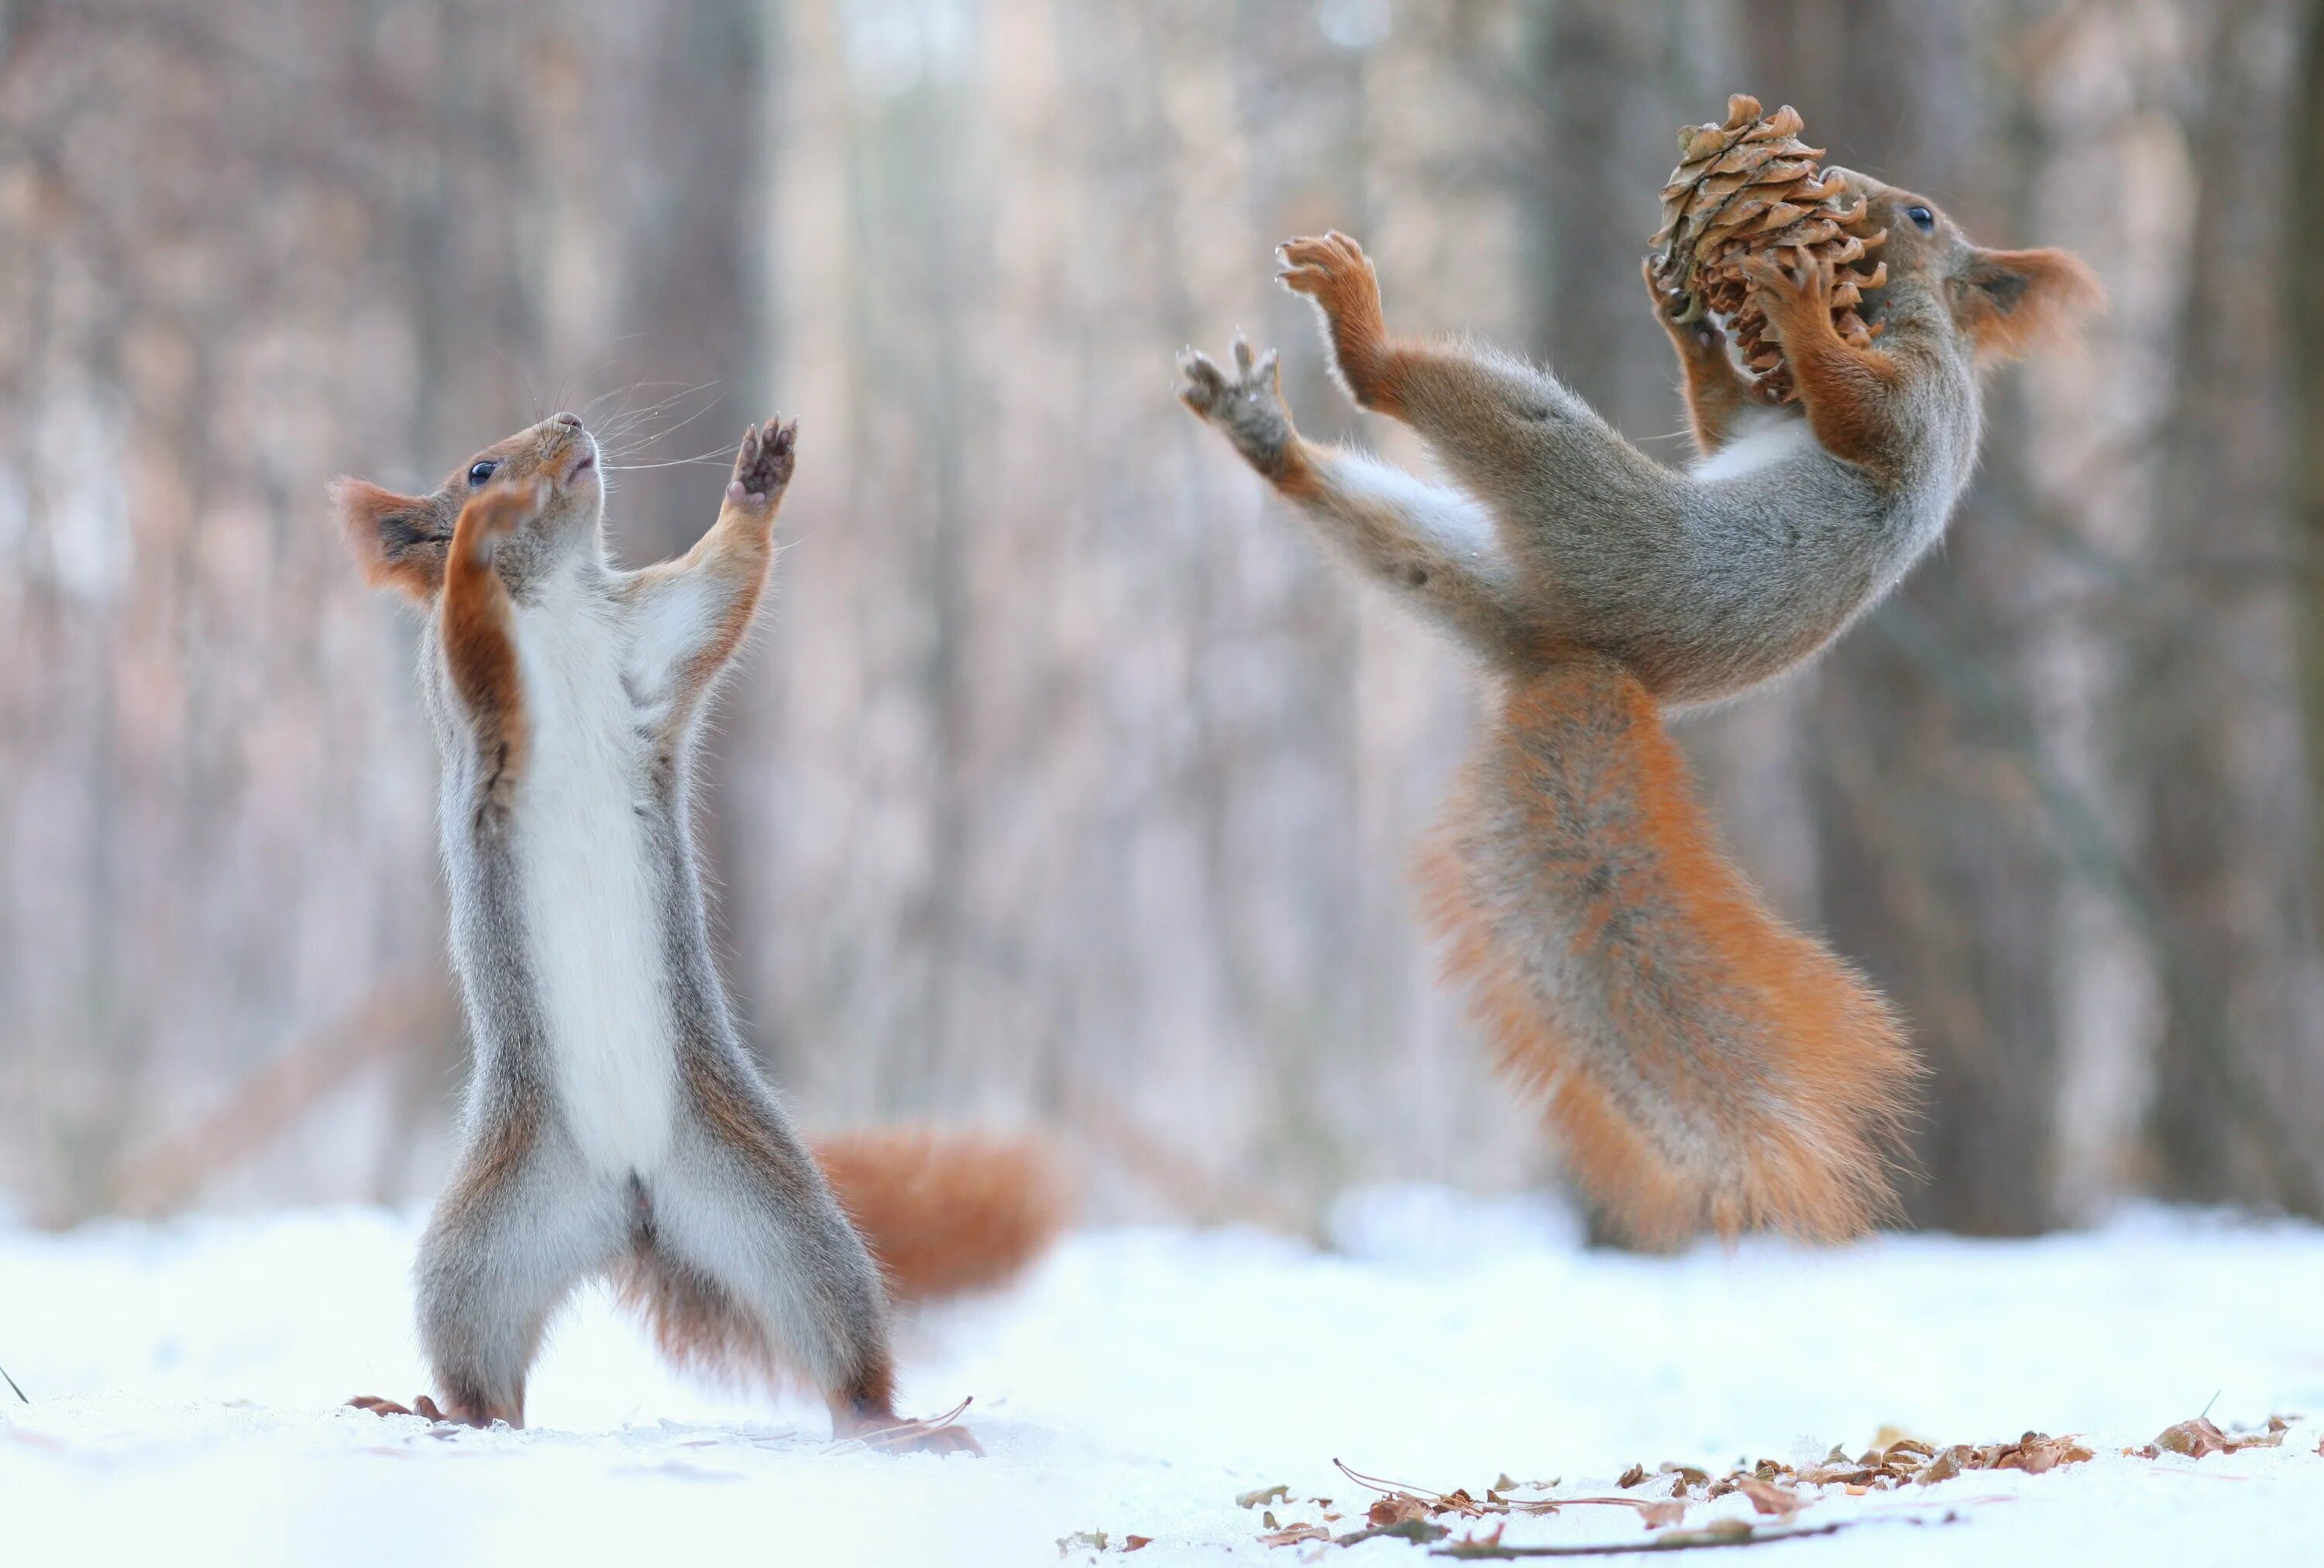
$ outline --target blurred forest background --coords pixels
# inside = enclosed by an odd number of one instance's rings
[[[1305,1223],[1347,1183],[1419,1177],[1505,1188],[1554,1179],[1531,1117],[1495,1088],[1409,915],[1405,868],[1471,723],[1471,679],[1445,648],[1323,562],[1303,526],[1172,401],[1174,351],[1246,329],[1287,348],[1286,388],[1305,427],[1417,454],[1328,387],[1304,310],[1271,285],[1275,241],[1334,225],[1366,239],[1400,328],[1465,330],[1540,355],[1656,455],[1685,457],[1673,368],[1637,273],[1681,123],[1720,117],[1730,90],[1796,104],[1831,158],[1932,194],[1987,243],[2076,246],[2114,296],[2088,348],[1998,382],[1983,474],[1941,554],[1812,673],[1685,730],[1738,854],[1795,918],[1826,932],[1895,994],[1935,1065],[1912,1217],[1993,1233],[2077,1222],[2128,1192],[2324,1211],[2324,986],[2317,838],[2324,647],[2313,538],[2324,511],[2324,60],[2314,6],[2288,0],[0,0],[0,1193],[26,1219],[425,1194],[442,1172],[464,1048],[448,995],[411,624],[358,585],[321,500],[337,472],[423,488],[479,446],[561,406],[583,409],[619,456],[612,528],[632,564],[680,549],[711,521],[733,432],[775,409],[804,416],[779,592],[708,761],[728,966],[758,1047],[811,1123],[912,1115],[1058,1127],[1085,1164],[1097,1211]]]

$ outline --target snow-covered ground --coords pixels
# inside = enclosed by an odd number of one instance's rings
[[[0,1230],[0,1359],[33,1402],[0,1406],[0,1563],[1054,1563],[1075,1531],[1152,1537],[1136,1563],[1420,1563],[1425,1548],[1398,1540],[1270,1548],[1236,1494],[1286,1484],[1277,1522],[1319,1519],[1324,1497],[1351,1531],[1370,1498],[1331,1462],[1437,1490],[1558,1478],[1551,1496],[1609,1495],[1628,1466],[1677,1461],[1720,1472],[1746,1459],[1816,1460],[1893,1425],[1940,1443],[2006,1441],[2030,1428],[2085,1434],[2099,1457],[2042,1475],[1980,1471],[1932,1488],[1818,1499],[1796,1522],[1868,1521],[1834,1535],[1757,1548],[1759,1556],[1832,1563],[2316,1561],[2324,1532],[2324,1230],[2144,1211],[2093,1233],[2010,1243],[1895,1236],[1828,1252],[1758,1243],[1658,1260],[1584,1250],[1557,1210],[1416,1190],[1365,1194],[1344,1205],[1332,1252],[1248,1232],[1103,1231],[1074,1236],[1018,1291],[926,1317],[906,1343],[906,1407],[932,1413],[968,1395],[988,1459],[883,1456],[827,1444],[820,1410],[700,1388],[663,1372],[632,1328],[592,1297],[565,1323],[532,1380],[530,1431],[446,1432],[337,1408],[356,1392],[407,1397],[424,1387],[408,1321],[411,1219],[365,1210],[94,1228],[60,1237]],[[2223,1426],[2301,1413],[2282,1446],[2194,1460],[2120,1453],[2207,1407]],[[1591,1507],[1508,1522],[1507,1544],[1649,1540],[1631,1509]],[[1687,1528],[1750,1513],[1733,1497],[1689,1508]]]

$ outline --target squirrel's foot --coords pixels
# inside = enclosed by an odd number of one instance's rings
[[[1334,230],[1324,235],[1293,238],[1277,246],[1277,254],[1285,266],[1277,278],[1288,291],[1308,297],[1322,313],[1340,374],[1360,406],[1393,412],[1392,402],[1382,376],[1387,359],[1387,334],[1375,268],[1356,240]]]
[[[1271,348],[1255,356],[1247,340],[1238,332],[1231,350],[1235,369],[1231,375],[1204,354],[1190,347],[1181,352],[1178,364],[1183,378],[1177,394],[1188,408],[1225,433],[1249,462],[1263,475],[1278,478],[1296,435],[1280,395],[1278,355]]]
[[[924,1421],[890,1417],[879,1424],[860,1425],[845,1436],[872,1449],[890,1453],[967,1453],[982,1458],[985,1451],[968,1429],[952,1421],[949,1416]]]
[[[410,1407],[383,1397],[368,1396],[356,1397],[346,1401],[347,1407],[364,1410],[379,1416],[418,1416],[434,1423],[453,1425],[453,1418],[447,1416],[430,1397],[423,1394],[417,1397]]]
[[[727,503],[753,510],[763,509],[780,498],[794,472],[797,420],[786,422],[778,417],[745,429],[724,496]]]

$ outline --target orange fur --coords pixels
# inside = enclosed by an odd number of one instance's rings
[[[1980,364],[2009,361],[2067,337],[2105,302],[2105,290],[2087,264],[2069,252],[2054,249],[2006,251],[1974,249],[1970,267],[1954,291],[1954,317],[1971,336]]]
[[[1580,654],[1515,683],[1421,873],[1429,917],[1448,943],[1448,972],[1471,988],[1474,1013],[1508,1074],[1542,1098],[1579,1181],[1616,1223],[1639,1241],[1671,1241],[1708,1225],[1725,1234],[1765,1225],[1821,1240],[1854,1235],[1895,1210],[1887,1174],[1918,1070],[1887,1003],[1822,945],[1784,925],[1722,852],[1646,689],[1611,660]]]
[[[1724,444],[1740,415],[1751,406],[1750,390],[1730,355],[1723,331],[1708,317],[1683,324],[1673,318],[1683,297],[1665,293],[1656,283],[1653,262],[1650,257],[1642,262],[1642,270],[1655,314],[1674,346],[1682,366],[1685,398],[1695,447],[1700,455],[1709,456]]]
[[[1841,337],[1834,323],[1831,297],[1835,276],[1831,263],[1819,259],[1791,274],[1763,255],[1744,263],[1746,273],[1761,291],[1769,323],[1779,338],[1812,429],[1820,446],[1834,456],[1883,472],[1893,466],[1900,436],[1895,397],[1904,372],[1889,355],[1876,348],[1858,348]]]
[[[902,1303],[923,1301],[998,1286],[1018,1274],[1053,1242],[1069,1211],[1065,1185],[1049,1154],[1037,1143],[895,1127],[810,1139],[809,1149],[882,1268],[892,1297]]]
[[[333,482],[328,493],[346,542],[370,587],[392,589],[419,605],[429,604],[442,586],[446,539],[434,498],[405,496],[357,478],[344,477]]]
[[[475,728],[475,741],[488,770],[483,795],[487,800],[503,806],[523,769],[529,737],[510,595],[493,566],[493,542],[539,512],[545,497],[544,485],[502,483],[479,493],[461,509],[446,559],[440,610],[442,646],[447,670]]]
[[[1363,408],[1392,416],[1400,416],[1398,348],[1388,340],[1374,265],[1351,238],[1335,231],[1323,237],[1289,240],[1280,249],[1286,268],[1279,276],[1288,290],[1314,299],[1328,320],[1334,362],[1352,398]]]

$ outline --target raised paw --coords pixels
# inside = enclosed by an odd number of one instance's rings
[[[1381,412],[1397,413],[1398,402],[1386,371],[1388,346],[1377,277],[1372,263],[1354,239],[1335,230],[1323,236],[1294,238],[1277,248],[1285,268],[1277,275],[1286,289],[1311,299],[1323,318],[1327,338],[1341,378],[1360,405]]]
[[[1771,255],[1763,254],[1744,258],[1738,267],[1748,285],[1765,297],[1765,308],[1771,320],[1793,311],[1818,311],[1829,321],[1835,281],[1833,266],[1829,260],[1803,249],[1794,249],[1792,267],[1784,267]]]
[[[1190,347],[1183,351],[1178,361],[1182,377],[1177,395],[1191,410],[1223,431],[1252,465],[1269,476],[1277,476],[1296,433],[1280,398],[1278,356],[1272,348],[1256,356],[1247,340],[1238,334],[1232,348],[1233,373],[1228,373],[1204,354]]]
[[[793,475],[798,426],[796,420],[785,423],[779,417],[747,428],[739,447],[725,499],[729,503],[754,508],[763,507],[780,496]]]
[[[1377,316],[1379,293],[1375,269],[1357,241],[1343,233],[1335,230],[1323,236],[1304,236],[1286,240],[1277,251],[1285,266],[1277,276],[1287,290],[1314,299],[1335,318],[1346,309],[1361,307],[1367,300]]]
[[[547,480],[536,477],[529,479],[506,479],[494,482],[470,498],[463,508],[456,527],[456,547],[462,546],[476,559],[489,559],[495,542],[540,516],[551,493]]]
[[[1705,353],[1724,348],[1725,336],[1719,325],[1702,307],[1701,300],[1684,291],[1667,288],[1661,283],[1652,257],[1642,259],[1642,273],[1657,318],[1674,340],[1689,352]]]

